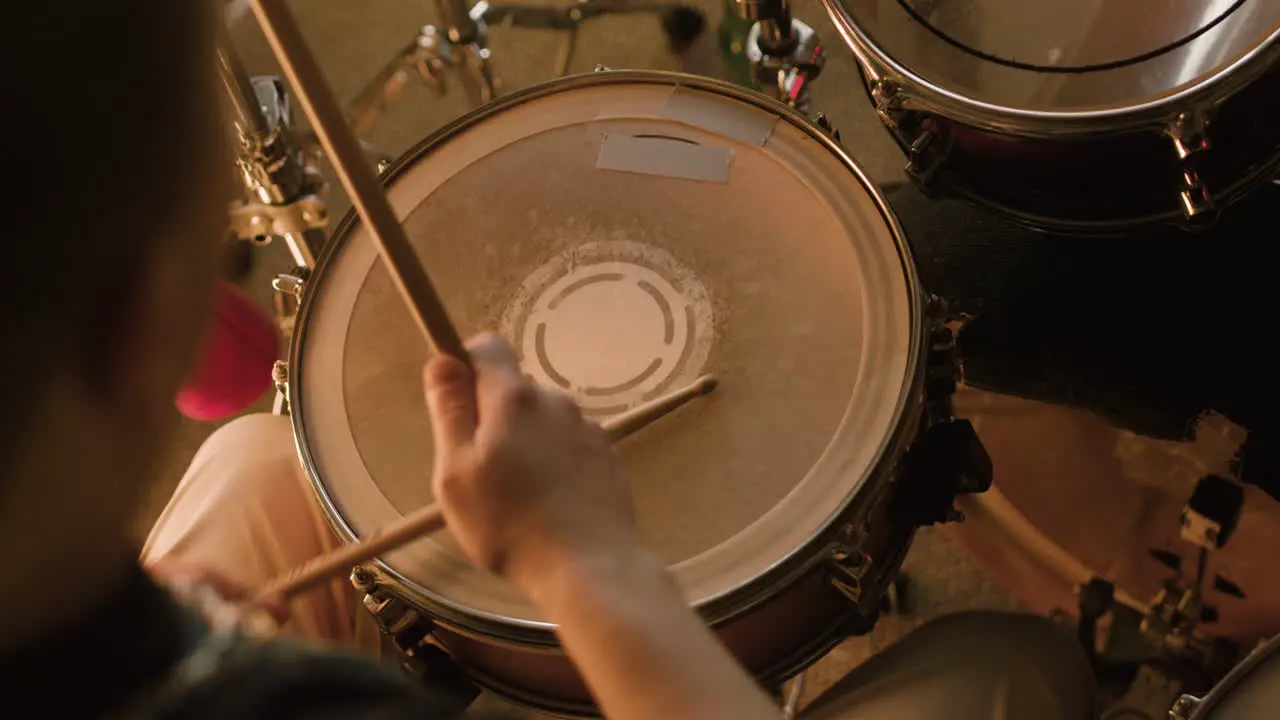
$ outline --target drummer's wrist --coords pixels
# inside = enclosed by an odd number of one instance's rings
[[[575,601],[584,597],[623,594],[633,596],[650,594],[656,591],[674,590],[674,586],[665,564],[648,550],[638,545],[623,549],[612,549],[607,552],[594,552],[567,558],[547,568],[537,576],[524,579],[521,585],[532,601],[553,619]]]

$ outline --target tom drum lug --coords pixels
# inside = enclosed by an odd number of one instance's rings
[[[935,175],[942,166],[947,153],[944,139],[929,128],[921,127],[913,137],[907,137],[907,149],[908,161],[904,170],[914,183],[921,188],[929,188]],[[903,131],[902,126],[898,125],[898,131]]]
[[[1199,167],[1203,158],[1211,149],[1209,134],[1210,116],[1204,111],[1187,111],[1179,114],[1166,128],[1166,133],[1170,138],[1179,163],[1178,193],[1185,220],[1193,222],[1200,222],[1214,217],[1216,209],[1211,192],[1201,177]]]
[[[594,68],[593,72],[609,72],[613,69],[603,64],[597,64]]]
[[[1179,159],[1185,161],[1195,155],[1209,150],[1211,146],[1208,136],[1209,119],[1206,114],[1198,112],[1184,112],[1179,114],[1167,128],[1167,133],[1173,141],[1175,151]]]
[[[1191,168],[1184,168],[1181,174],[1179,196],[1184,215],[1187,220],[1198,220],[1210,217],[1214,214],[1216,207],[1209,190],[1201,179],[1199,173]]]
[[[892,79],[880,76],[871,82],[870,93],[874,107],[883,124],[890,128],[897,129],[903,112],[903,98],[900,85]]]
[[[1169,712],[1169,720],[1189,720],[1201,702],[1201,698],[1188,694],[1184,694],[1179,697]]]

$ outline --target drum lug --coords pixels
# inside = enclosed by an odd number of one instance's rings
[[[372,616],[384,635],[390,639],[402,653],[402,667],[407,673],[428,683],[448,698],[452,706],[441,710],[442,716],[450,717],[462,714],[479,695],[480,689],[468,679],[452,660],[447,651],[432,640],[434,625],[428,617],[405,601],[386,589],[381,573],[373,566],[358,566],[353,569],[350,580],[357,590],[364,593],[363,606]]]
[[[883,124],[892,129],[897,129],[903,112],[901,86],[891,79],[880,77],[871,82],[870,95],[877,114]]]
[[[273,364],[272,373],[272,378],[276,393],[276,397],[273,404],[273,415],[281,415],[287,412],[289,402],[288,397],[288,361],[278,360]]]
[[[845,528],[842,539],[836,541],[831,550],[831,563],[830,581],[837,591],[855,603],[861,603],[863,594],[863,580],[873,566],[872,558],[860,548],[864,545],[867,533],[864,523],[857,526],[851,525]]]
[[[1209,119],[1206,114],[1197,112],[1182,112],[1167,126],[1166,132],[1172,141],[1175,153],[1180,163],[1179,198],[1186,221],[1201,222],[1214,216],[1216,208],[1210,191],[1201,178],[1197,168],[1202,157],[1211,147],[1208,135]]]
[[[828,134],[834,141],[839,142],[841,138],[839,130],[834,127],[827,116],[823,113],[818,113],[815,119],[818,126]]]
[[[1216,208],[1209,191],[1194,169],[1186,168],[1181,173],[1179,197],[1186,220],[1202,220],[1213,215]]]
[[[911,139],[907,150],[908,156],[908,161],[904,169],[909,178],[920,188],[929,188],[934,176],[942,165],[946,154],[943,138],[928,128],[923,128]]]
[[[1211,147],[1207,133],[1209,123],[1208,119],[1204,114],[1188,112],[1183,112],[1168,126],[1167,131],[1173,142],[1175,150],[1180,160],[1186,160],[1199,153],[1206,151]]]
[[[309,275],[309,269],[305,267],[297,267],[290,273],[277,275],[272,281],[272,286],[275,292],[273,299],[273,306],[278,326],[282,334],[287,338],[292,337],[298,309],[300,306],[306,280]]]
[[[1201,698],[1188,694],[1184,694],[1179,697],[1172,708],[1169,712],[1169,720],[1189,720],[1201,703]]]

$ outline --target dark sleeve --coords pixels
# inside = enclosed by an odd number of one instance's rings
[[[396,672],[354,656],[269,650],[228,665],[211,677],[188,691],[160,717],[176,720],[208,720],[232,718],[239,720],[326,720],[339,718],[362,720],[435,720],[458,717],[465,709],[446,695]]]

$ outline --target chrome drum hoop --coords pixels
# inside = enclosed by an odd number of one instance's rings
[[[1280,91],[1280,10],[1249,6],[1240,0],[1187,39],[1186,47],[1171,44],[1166,52],[1184,54],[1167,58],[1153,54],[1130,65],[1121,63],[1067,93],[1078,104],[1056,105],[1040,96],[1041,105],[1018,106],[1012,90],[999,100],[995,80],[968,86],[925,77],[930,60],[922,60],[925,70],[915,71],[889,50],[855,16],[876,17],[867,0],[824,0],[827,11],[856,58],[867,94],[881,121],[908,158],[907,173],[926,192],[955,196],[984,205],[1038,229],[1068,233],[1113,234],[1155,224],[1169,223],[1198,230],[1263,182],[1280,175],[1280,113],[1271,99]],[[1143,97],[1143,73],[1170,74],[1169,60],[1187,60],[1193,45],[1205,51],[1219,20],[1245,25],[1252,17],[1228,17],[1234,12],[1263,14],[1260,40],[1232,60],[1189,80]],[[900,54],[920,54],[924,46],[954,61],[984,62],[974,73],[984,70],[1017,86],[1026,68],[1012,68],[965,50],[932,25],[912,20],[909,31],[897,26],[890,37]],[[1103,86],[1112,72],[1128,72],[1113,79],[1133,91],[1132,98],[1118,90],[1096,104],[1079,104],[1081,98]],[[898,0],[913,15],[912,6],[940,7],[926,1]],[[1044,77],[1085,77],[1063,72],[1043,72]],[[1095,191],[1076,189],[1097,184]],[[903,12],[892,5],[885,12]]]
[[[895,412],[897,436],[885,439],[877,464],[881,477],[894,465],[916,432],[910,421],[922,392],[924,359],[927,350],[925,300],[905,236],[884,197],[863,171],[835,140],[805,117],[774,100],[726,82],[679,73],[607,70],[550,81],[512,94],[465,115],[434,132],[384,171],[380,179],[387,188],[411,166],[429,156],[434,150],[465,129],[484,118],[567,89],[630,83],[662,84],[695,88],[726,96],[775,114],[780,120],[804,132],[838,160],[873,199],[894,240],[906,280],[913,293],[911,315],[913,342],[909,372],[914,381],[902,389]],[[295,437],[300,459],[331,526],[344,542],[353,542],[356,535],[320,477],[303,417],[307,399],[301,388],[303,355],[316,287],[322,284],[357,217],[349,211],[337,226],[306,283],[290,351],[288,387]],[[766,574],[740,586],[733,587],[697,606],[711,624],[720,624],[748,612],[774,596],[779,589],[821,560],[839,518],[847,516],[858,498],[851,494],[823,530],[779,560]],[[411,591],[409,599],[434,617],[468,632],[526,646],[557,647],[553,631],[536,628],[517,628],[472,617],[438,598]],[[406,590],[414,585],[393,568],[380,564],[380,569]]]

